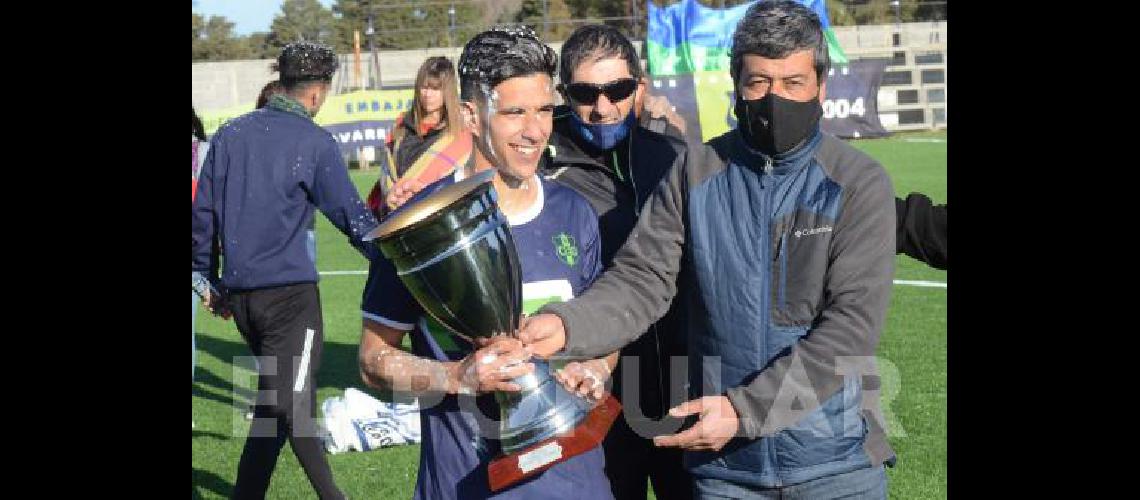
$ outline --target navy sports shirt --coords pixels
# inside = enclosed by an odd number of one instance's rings
[[[604,453],[598,446],[492,495],[487,484],[487,464],[500,453],[497,440],[482,438],[497,431],[499,410],[492,394],[476,396],[447,395],[430,403],[421,398],[421,454],[415,494],[415,499],[549,499],[612,498],[609,483],[604,473]],[[549,301],[567,300],[582,293],[601,272],[597,216],[586,200],[573,190],[552,182],[540,180],[538,201],[530,212],[508,219],[522,269],[524,312],[530,313]],[[411,331],[413,354],[440,361],[459,361],[473,350],[467,341],[451,337],[443,327],[428,317],[399,280],[390,262],[381,256],[372,262],[362,301],[363,317],[400,330]],[[455,173],[428,186],[413,199],[419,199],[462,178],[461,168]],[[476,407],[482,411],[482,419],[471,414]],[[487,431],[480,434],[480,425]]]

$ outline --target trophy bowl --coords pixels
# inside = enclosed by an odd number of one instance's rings
[[[367,236],[393,264],[401,281],[426,312],[456,336],[471,342],[473,338],[516,334],[522,311],[521,267],[507,219],[498,208],[497,195],[492,183],[495,170],[487,170],[450,185],[400,208]],[[511,381],[522,387],[519,392],[495,392],[500,409],[500,439],[503,452],[509,455],[571,430],[585,419],[593,406],[586,400],[569,392],[551,376],[549,363],[540,359],[531,359],[536,370]]]

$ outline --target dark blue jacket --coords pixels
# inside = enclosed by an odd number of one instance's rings
[[[685,463],[696,478],[711,477],[762,487],[785,486],[884,463],[893,456],[878,414],[878,392],[862,386],[863,376],[877,376],[874,359],[891,292],[895,245],[895,211],[890,180],[880,164],[831,135],[818,133],[790,153],[773,159],[749,150],[735,129],[699,147],[690,146],[686,162],[672,169],[647,203],[628,239],[615,256],[613,264],[583,295],[569,302],[547,305],[540,311],[557,313],[566,325],[566,351],[570,356],[593,357],[624,345],[665,312],[672,300],[682,301],[682,325],[689,343],[689,397],[726,395],[739,417],[739,435],[717,452],[686,452]]]
[[[633,128],[627,140],[622,141],[610,152],[592,153],[573,126],[572,110],[560,105],[555,111],[553,130],[549,140],[548,154],[539,168],[542,175],[572,188],[588,200],[598,215],[602,264],[606,267],[612,265],[613,257],[630,234],[644,205],[669,170],[683,161],[686,154],[686,146],[683,140],[661,134],[640,126]],[[621,418],[631,421],[643,417],[656,420],[669,409],[668,390],[672,375],[670,359],[674,356],[686,356],[687,350],[676,312],[672,310],[643,335],[621,349],[621,357],[637,356],[638,389],[623,388],[623,376],[612,377],[612,391],[626,409]],[[614,373],[628,369],[619,364]],[[598,162],[597,155],[605,155],[604,161]]]
[[[211,257],[211,242],[215,237],[221,242],[223,261],[221,283],[227,289],[247,290],[318,281],[318,273],[305,248],[307,223],[316,207],[369,259],[376,255],[376,249],[361,239],[378,224],[350,180],[338,146],[333,136],[309,119],[294,113],[266,107],[241,116],[223,125],[213,137],[207,158],[199,177],[198,190],[193,210],[193,270],[206,275]]]

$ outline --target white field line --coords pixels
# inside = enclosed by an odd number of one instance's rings
[[[899,285],[915,286],[924,287],[928,287],[947,288],[947,283],[941,282],[926,281],[916,280],[894,280],[894,284]]]
[[[946,141],[945,139],[933,138],[904,138],[901,140],[905,142],[916,143],[945,143]]]
[[[942,282],[925,281],[917,280],[894,280],[894,284],[900,285],[926,287],[947,288],[947,284]],[[322,271],[318,273],[323,276],[359,275],[367,275],[368,271],[366,270],[346,270],[342,271]]]

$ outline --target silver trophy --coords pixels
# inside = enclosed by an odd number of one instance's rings
[[[495,171],[488,170],[446,187],[397,211],[365,238],[378,245],[384,256],[392,262],[402,282],[427,313],[457,336],[470,342],[473,338],[515,334],[518,330],[522,306],[521,268],[507,219],[498,208],[496,194],[491,181]],[[503,452],[509,455],[571,430],[586,418],[593,405],[568,391],[550,375],[550,365],[545,360],[534,358],[535,371],[511,381],[522,387],[520,392],[495,392],[500,409],[500,436]]]

